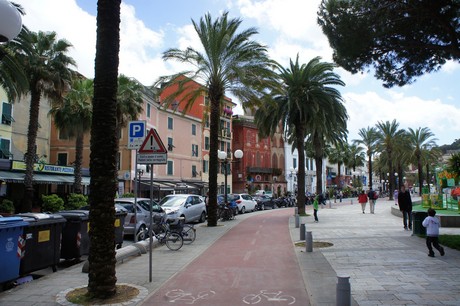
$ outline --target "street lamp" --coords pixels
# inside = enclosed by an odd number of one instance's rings
[[[383,178],[381,181],[381,186],[383,193],[385,190],[385,181]]]
[[[290,171],[290,174],[289,178],[290,176],[291,186],[291,191],[294,195],[295,193],[294,180],[294,176],[297,174],[297,170],[292,167],[288,170]]]
[[[20,32],[22,28],[22,20],[21,15],[17,8],[10,2],[6,0],[0,0],[0,43],[5,43],[9,41],[14,39]]]
[[[228,168],[228,164],[231,163],[231,157],[230,159],[225,151],[220,151],[219,149],[218,153],[218,157],[221,161],[224,166],[224,193],[225,205],[229,204],[228,203],[227,194],[227,180]],[[243,156],[243,151],[238,149],[233,154],[236,159],[241,159]]]
[[[395,181],[396,187],[395,185],[396,189],[398,189],[399,191],[398,173],[396,172],[394,173],[395,177]]]

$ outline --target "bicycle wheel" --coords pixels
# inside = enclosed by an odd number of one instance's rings
[[[183,239],[181,235],[175,232],[171,232],[167,234],[165,240],[166,245],[170,250],[174,250],[174,251],[178,250],[182,247],[183,243]]]
[[[196,229],[192,226],[188,224],[184,224],[182,233],[182,236],[184,244],[190,244],[194,242],[196,238]]]

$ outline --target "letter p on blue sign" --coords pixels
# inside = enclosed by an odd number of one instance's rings
[[[138,149],[143,142],[145,135],[146,125],[145,121],[130,121],[129,124],[128,135],[129,133],[128,148],[131,149]]]

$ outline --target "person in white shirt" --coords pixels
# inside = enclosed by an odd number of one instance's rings
[[[433,245],[439,252],[441,256],[444,256],[445,254],[444,248],[439,245],[439,231],[440,223],[439,218],[435,217],[436,211],[430,207],[427,212],[428,212],[428,216],[423,220],[422,224],[426,229],[426,244],[429,251],[428,257],[434,257]]]

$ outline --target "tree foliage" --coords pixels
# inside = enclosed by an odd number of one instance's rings
[[[458,61],[460,57],[460,20],[459,16],[460,2],[456,0],[414,0],[404,1],[382,0],[323,0],[320,6],[318,14],[318,22],[328,39],[330,44],[334,51],[333,56],[334,61],[345,69],[353,73],[364,71],[370,67],[375,68],[375,76],[382,81],[385,87],[400,86],[412,83],[415,78],[424,74],[436,71],[448,60]]]

